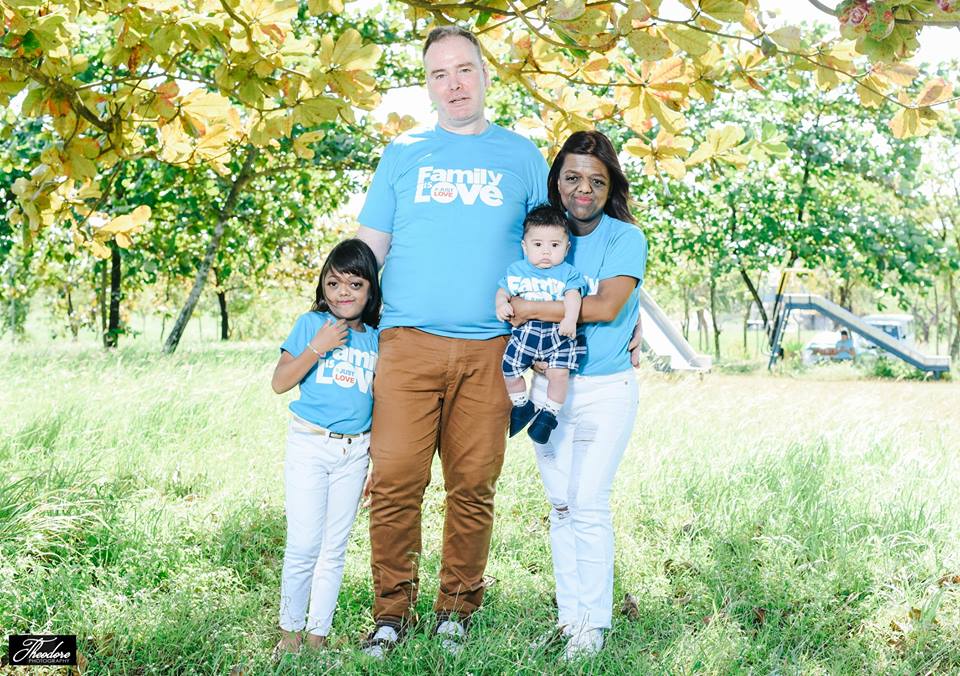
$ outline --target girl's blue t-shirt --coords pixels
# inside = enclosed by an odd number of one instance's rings
[[[631,276],[638,282],[618,314],[611,322],[582,324],[582,328],[586,341],[586,355],[578,364],[578,375],[595,376],[617,373],[631,368],[628,348],[639,313],[639,291],[644,279],[648,248],[646,237],[638,227],[604,214],[594,231],[587,235],[571,237],[572,247],[566,259],[586,278],[588,285],[587,295],[597,295],[600,281],[619,276]]]
[[[364,324],[364,331],[349,329],[346,343],[322,356],[299,383],[299,398],[290,403],[289,408],[296,416],[340,434],[360,434],[371,428],[373,400],[372,384],[378,355],[379,331]],[[337,321],[331,314],[324,312],[308,312],[298,318],[290,334],[280,348],[297,358],[307,348],[307,344],[327,321]]]

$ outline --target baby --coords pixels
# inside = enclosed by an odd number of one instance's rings
[[[528,434],[536,443],[545,444],[557,423],[557,417],[566,398],[569,374],[577,365],[577,359],[585,353],[584,347],[578,346],[576,329],[586,280],[574,267],[564,261],[570,247],[569,224],[563,212],[549,205],[542,205],[529,212],[523,224],[522,248],[525,258],[511,264],[501,280],[496,295],[496,314],[501,321],[509,321],[514,312],[509,300],[513,295],[532,301],[563,301],[565,314],[559,323],[532,319],[513,329],[501,364],[512,405],[509,436],[517,435],[532,419]],[[543,409],[538,412],[529,396],[522,375],[535,362],[546,362],[547,398]]]

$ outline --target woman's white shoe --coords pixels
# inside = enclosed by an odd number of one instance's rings
[[[597,655],[603,647],[604,643],[604,634],[602,629],[583,628],[578,631],[574,632],[568,641],[564,652],[563,659],[568,662],[576,661],[593,657]]]

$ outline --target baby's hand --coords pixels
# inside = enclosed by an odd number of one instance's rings
[[[568,338],[576,338],[576,319],[569,319],[571,320],[564,319],[559,324],[559,334]]]
[[[496,315],[499,321],[508,321],[515,314],[512,305],[508,302],[497,304],[496,311]]]
[[[309,343],[315,351],[322,355],[337,347],[342,345],[347,341],[348,332],[346,324],[344,320],[340,319],[335,322],[328,320],[316,333]]]

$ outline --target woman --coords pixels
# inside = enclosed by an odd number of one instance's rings
[[[569,385],[569,393],[548,444],[535,444],[539,471],[551,506],[550,533],[558,609],[558,624],[567,640],[565,656],[569,661],[596,654],[603,646],[604,632],[611,627],[613,588],[614,540],[609,502],[614,476],[630,438],[638,405],[637,386],[629,352],[639,314],[639,290],[645,273],[647,243],[629,211],[629,188],[610,140],[598,131],[576,132],[565,143],[549,171],[548,196],[553,205],[566,209],[574,234],[568,261],[587,278],[589,289],[582,303],[580,318],[587,351]],[[558,322],[563,316],[563,303],[528,302],[514,297],[514,325],[532,319]],[[539,375],[534,382],[534,400],[544,401],[546,379]]]

